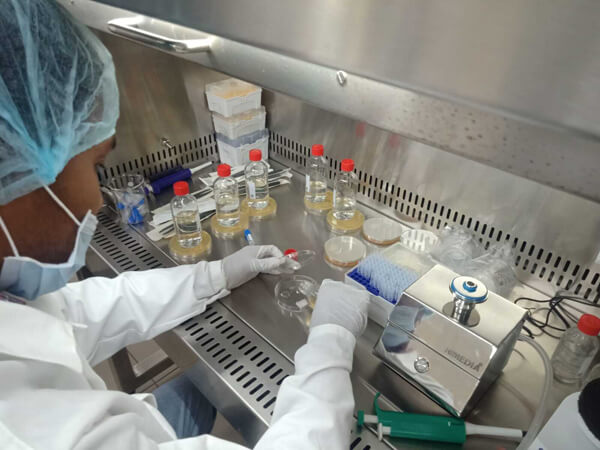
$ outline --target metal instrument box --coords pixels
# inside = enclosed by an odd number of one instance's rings
[[[492,292],[488,292],[484,285],[476,279],[460,276],[444,266],[436,265],[408,288],[404,292],[390,315],[388,322],[375,348],[375,353],[406,379],[452,414],[458,416],[466,416],[483,394],[501,373],[509,358],[522,327],[526,314],[525,310]]]

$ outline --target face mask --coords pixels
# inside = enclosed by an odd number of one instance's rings
[[[72,213],[48,187],[44,187],[49,194],[54,200],[78,226],[78,230],[74,248],[67,262],[58,264],[43,263],[31,258],[20,256],[12,238],[4,222],[0,216],[0,226],[4,232],[15,256],[5,258],[0,274],[0,291],[4,291],[28,300],[34,300],[40,296],[57,290],[65,286],[74,274],[85,265],[85,257],[97,225],[97,219],[89,210],[81,223]]]

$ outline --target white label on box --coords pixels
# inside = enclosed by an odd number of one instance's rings
[[[305,189],[307,193],[310,192],[310,176],[311,175],[307,174],[305,176]]]
[[[256,199],[256,192],[255,183],[250,181],[247,182],[248,193],[248,197],[251,199]]]

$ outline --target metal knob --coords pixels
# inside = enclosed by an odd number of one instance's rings
[[[414,364],[414,367],[417,372],[422,374],[428,372],[430,368],[430,364],[427,358],[423,357],[419,357],[415,360]]]
[[[470,327],[475,326],[479,323],[480,317],[475,309],[476,305],[485,302],[488,297],[488,289],[483,283],[473,277],[461,276],[453,279],[449,286],[450,290],[454,297],[453,302],[446,304],[443,308],[443,313],[462,324]]]

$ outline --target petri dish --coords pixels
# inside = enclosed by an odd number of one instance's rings
[[[284,255],[293,260],[299,263],[300,268],[306,266],[309,262],[313,260],[316,254],[313,250],[296,250],[291,248],[284,251]]]
[[[212,247],[212,238],[204,229],[201,234],[202,238],[200,243],[197,246],[188,248],[180,245],[176,235],[169,240],[169,254],[178,262],[184,264],[192,264],[206,258],[211,251]]]
[[[362,232],[365,239],[370,242],[379,245],[390,245],[400,240],[402,233],[409,229],[403,225],[388,218],[372,218],[365,221],[363,225]]]
[[[344,267],[351,267],[357,264],[360,260],[366,256],[367,249],[365,244],[355,237],[349,236],[337,236],[326,241],[324,247],[326,260],[337,266]]]
[[[313,278],[303,275],[292,275],[281,279],[275,286],[275,297],[280,307],[287,311],[295,312],[299,312],[306,308],[310,308],[315,304],[318,287],[317,283]]]

